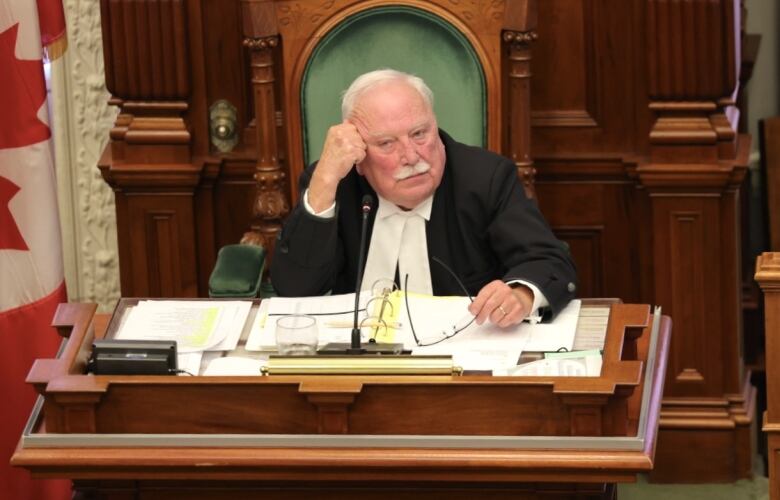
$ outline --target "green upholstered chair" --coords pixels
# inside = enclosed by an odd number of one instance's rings
[[[424,79],[434,93],[434,107],[440,126],[459,141],[478,146],[486,146],[486,86],[483,71],[475,51],[464,35],[447,21],[435,15],[417,8],[401,6],[386,6],[368,9],[346,19],[329,32],[315,48],[306,66],[301,83],[301,118],[305,162],[310,163],[319,157],[328,127],[341,121],[340,101],[342,93],[357,76],[371,70],[390,68],[414,74]]]
[[[374,69],[391,68],[414,74],[424,79],[434,93],[434,106],[440,126],[458,141],[486,147],[486,90],[485,76],[473,47],[457,29],[444,19],[423,10],[406,6],[383,6],[365,10],[347,18],[327,33],[317,45],[307,63],[301,80],[300,93],[304,161],[308,164],[319,157],[327,130],[331,125],[341,122],[340,102],[342,93],[357,76]],[[264,251],[258,247],[231,244],[219,252],[217,264],[209,280],[210,295],[214,297],[249,297],[274,295],[270,284],[262,281]]]
[[[217,262],[211,274],[209,281],[209,297],[223,297],[252,298],[261,296],[262,286],[262,278],[265,262],[265,249],[259,246],[253,245],[236,244],[223,246],[218,253]]]

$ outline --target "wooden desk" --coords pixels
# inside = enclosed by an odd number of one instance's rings
[[[768,440],[767,452],[768,456],[768,472],[770,484],[770,500],[780,500],[780,462],[778,458],[780,451],[780,378],[780,325],[780,252],[765,252],[757,258],[755,278],[764,292],[766,359],[766,411],[763,417],[763,431],[767,434]]]
[[[11,463],[28,469],[37,477],[72,477],[81,492],[100,491],[100,498],[368,498],[414,494],[445,498],[473,498],[477,493],[494,498],[613,498],[616,482],[633,482],[637,473],[652,469],[659,412],[671,327],[668,317],[653,318],[648,305],[612,305],[605,346],[602,373],[600,377],[384,376],[155,377],[147,376],[83,376],[85,362],[97,328],[93,305],[62,305],[55,320],[68,341],[59,359],[37,360],[28,378],[43,397],[42,416],[25,433]]]

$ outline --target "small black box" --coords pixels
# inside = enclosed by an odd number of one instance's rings
[[[95,340],[92,346],[92,352],[88,366],[88,372],[98,375],[172,375],[177,373],[177,350],[175,341],[118,340]]]

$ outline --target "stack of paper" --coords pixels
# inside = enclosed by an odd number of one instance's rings
[[[394,292],[389,298],[392,305],[382,317],[395,328],[387,328],[377,341],[403,343],[406,349],[420,355],[441,354],[453,355],[456,364],[467,370],[509,369],[515,366],[523,350],[544,351],[571,350],[581,301],[572,301],[558,316],[555,322],[548,324],[535,324],[523,323],[512,328],[502,329],[490,324],[477,325],[468,311],[470,300],[466,297],[437,297],[410,293],[408,298],[411,315],[407,313],[406,302],[403,292]],[[309,314],[317,318],[320,345],[332,342],[350,342],[355,294],[299,298],[273,298],[262,302],[245,348],[249,350],[275,350],[275,319],[286,314]],[[371,297],[364,292],[359,299],[362,310]],[[360,311],[359,321],[369,317],[377,311]],[[334,323],[340,323],[341,327],[333,327]],[[413,323],[416,341],[411,327]]]
[[[276,320],[284,315],[299,314],[311,315],[316,318],[318,330],[318,344],[322,346],[331,342],[350,343],[354,314],[355,294],[345,294],[316,297],[292,298],[275,297],[262,302],[256,316],[246,344],[246,350],[251,351],[276,349],[275,333],[276,329]],[[359,309],[364,309],[371,298],[370,293],[362,292],[360,298]],[[366,312],[362,310],[359,314],[359,321],[366,317]]]
[[[176,340],[180,368],[189,371],[200,366],[200,356],[205,350],[222,351],[229,351],[236,348],[244,325],[251,308],[251,301],[204,301],[142,300],[128,311],[115,337],[119,339],[152,340]]]

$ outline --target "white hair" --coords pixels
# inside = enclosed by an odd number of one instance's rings
[[[431,110],[433,109],[433,94],[431,90],[422,79],[414,75],[391,69],[381,69],[362,74],[353,81],[344,93],[342,97],[342,119],[346,119],[350,117],[359,98],[367,91],[377,86],[387,83],[397,81],[403,82],[415,89],[419,93]]]

